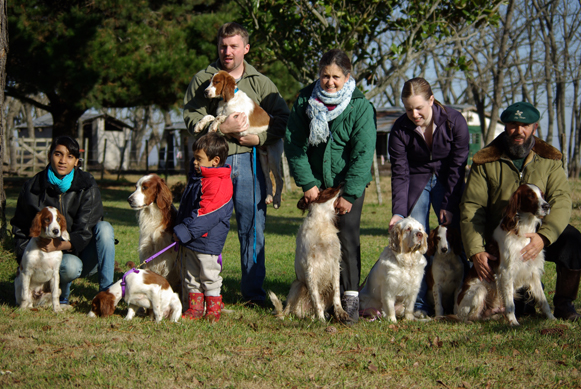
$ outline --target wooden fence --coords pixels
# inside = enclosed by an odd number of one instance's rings
[[[16,142],[17,144],[16,150],[17,172],[20,175],[25,175],[34,174],[43,168],[48,164],[48,152],[51,145],[52,139],[48,138],[18,138]]]

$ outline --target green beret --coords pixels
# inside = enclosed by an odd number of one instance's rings
[[[530,124],[538,122],[540,118],[540,112],[531,104],[527,102],[518,102],[510,106],[501,114],[500,118],[503,123],[507,123],[518,122],[528,124]]]

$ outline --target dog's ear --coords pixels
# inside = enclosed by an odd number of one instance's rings
[[[398,223],[393,226],[391,231],[390,234],[390,239],[389,248],[396,253],[401,253],[401,248],[402,244],[401,239],[401,223]]]
[[[514,230],[518,222],[517,216],[519,208],[520,208],[521,196],[520,190],[517,190],[511,197],[507,206],[505,209],[504,218],[502,219],[501,226],[502,230],[506,231],[510,231]]]
[[[426,233],[422,231],[422,236],[423,234],[422,240],[419,251],[422,254],[426,254],[426,253],[428,246],[427,239],[427,235]]]
[[[226,76],[223,77],[224,84],[223,88],[222,95],[224,102],[228,102],[230,100],[235,97],[236,82],[234,78],[228,74],[226,72]]]
[[[170,208],[173,200],[173,197],[171,191],[168,187],[163,179],[159,177],[159,181],[157,182],[158,188],[157,194],[156,203],[159,208],[163,210]]]
[[[61,230],[61,239],[64,241],[70,241],[70,236],[67,230],[67,225],[66,218],[61,212],[57,210],[57,218],[59,219],[59,223]]]
[[[438,228],[436,228],[431,231],[428,238],[428,248],[426,254],[431,256],[435,254],[436,250],[437,242],[437,238]]]
[[[300,198],[297,204],[297,208],[303,211],[303,214],[307,209],[308,211],[308,205],[305,200],[305,198],[304,196]]]
[[[102,291],[93,299],[92,304],[92,311],[96,313],[96,315],[105,318],[113,314],[115,309],[114,300],[114,296],[104,291]]]
[[[29,236],[33,238],[38,237],[40,236],[42,227],[42,210],[35,215],[35,216],[32,222],[29,232]]]

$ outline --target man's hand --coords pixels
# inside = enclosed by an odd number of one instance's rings
[[[240,132],[244,131],[248,129],[248,120],[246,114],[242,112],[237,112],[229,115],[226,119],[219,127],[220,130],[223,134],[232,136],[236,138],[240,138]]]
[[[391,230],[396,223],[403,219],[402,217],[398,215],[394,215],[390,221],[388,230],[391,231]]]
[[[260,138],[255,134],[249,134],[245,136],[243,136],[238,138],[239,144],[245,146],[255,146],[259,145],[260,141]]]
[[[485,280],[489,282],[494,282],[494,274],[487,261],[497,261],[498,258],[486,252],[481,252],[472,256],[471,259],[474,265],[476,271],[480,280]]]
[[[38,245],[40,250],[47,253],[57,251],[66,251],[71,249],[72,247],[71,243],[67,241],[63,241],[62,239],[58,238],[50,239],[52,238],[44,238],[38,237]]]
[[[523,261],[527,261],[536,258],[548,243],[548,240],[543,236],[536,233],[529,233],[524,235],[531,240],[521,251]]]
[[[453,215],[452,213],[446,210],[442,209],[440,212],[439,218],[440,220],[441,225],[446,226],[450,225],[452,223],[452,219]]]
[[[335,205],[335,210],[338,214],[343,215],[349,213],[352,207],[352,204],[348,201],[341,197],[339,197],[335,202],[334,207]]]
[[[319,194],[319,190],[318,187],[314,186],[314,187],[304,192],[304,195],[305,203],[308,204],[313,201],[316,200]]]

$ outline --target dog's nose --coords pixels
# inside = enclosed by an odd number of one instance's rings
[[[448,250],[448,248],[446,247],[444,247],[441,249],[442,253],[446,253]]]
[[[55,227],[52,231],[53,235],[55,235],[55,236],[59,234],[60,232],[60,230],[56,228]]]
[[[210,91],[206,90],[204,92],[205,97],[208,98],[209,96],[209,92]]]
[[[551,207],[552,206],[548,203],[544,203],[542,206],[542,209],[545,211],[549,211]]]

